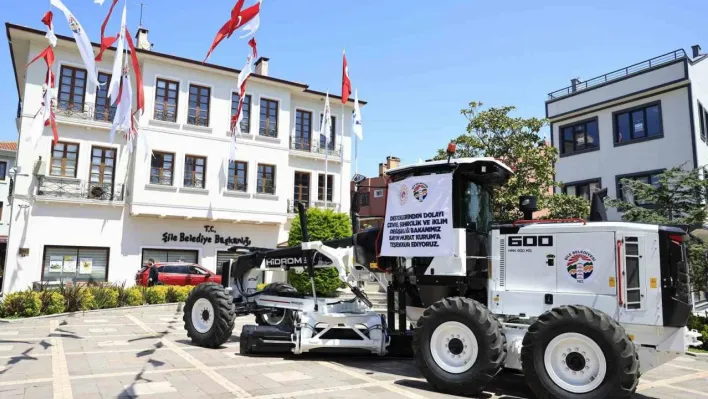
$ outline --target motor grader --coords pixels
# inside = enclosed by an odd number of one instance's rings
[[[309,241],[305,208],[299,207],[303,241],[301,246],[279,249],[233,247],[236,258],[223,266],[222,285],[204,283],[193,290],[184,307],[185,330],[195,344],[216,349],[231,337],[236,316],[255,314],[259,324],[243,327],[240,338],[241,353],[321,353],[412,354],[423,376],[438,391],[467,395],[478,393],[503,367],[523,371],[529,388],[540,398],[586,398],[629,397],[635,392],[640,374],[680,356],[691,345],[699,345],[698,333],[685,327],[691,310],[686,249],[687,231],[682,227],[608,221],[601,196],[595,193],[589,219],[531,220],[537,204],[534,197],[521,197],[519,206],[525,218],[513,221],[493,221],[491,207],[495,188],[504,185],[514,172],[501,161],[490,158],[448,159],[389,169],[385,224],[380,228],[358,231],[358,190],[352,195],[353,236],[325,242]],[[315,294],[314,269],[333,266],[355,295],[351,300],[319,298]],[[299,268],[310,276],[312,295],[303,295],[285,283],[273,283],[257,291],[255,275],[265,270],[284,270]],[[351,283],[371,271],[387,273],[387,313],[375,313],[365,293]]]

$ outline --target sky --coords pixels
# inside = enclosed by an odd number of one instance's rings
[[[390,155],[399,157],[404,165],[432,157],[438,149],[465,131],[466,119],[459,113],[470,101],[481,101],[486,106],[516,105],[515,116],[544,118],[544,103],[549,92],[568,86],[571,78],[588,79],[681,48],[690,53],[690,45],[702,44],[708,53],[707,1],[605,0],[502,1],[440,0],[433,2],[392,0],[265,0],[262,6],[261,27],[257,35],[259,54],[270,58],[269,75],[305,83],[315,90],[339,94],[341,87],[341,51],[346,48],[352,85],[368,104],[362,107],[364,138],[358,145],[358,171],[367,176],[377,176],[379,163]],[[156,51],[202,60],[220,26],[227,20],[235,0],[144,0],[144,23]],[[17,93],[5,34],[0,56],[0,140],[16,140]],[[40,21],[48,6],[49,0],[2,0],[1,21],[44,29]],[[100,41],[100,27],[111,0],[100,6],[90,0],[63,0],[95,42]],[[247,42],[234,36],[217,47],[209,62],[239,68],[247,51]],[[139,22],[140,0],[127,0],[129,28],[134,32]],[[61,13],[55,17],[55,32],[70,36],[70,31]],[[114,16],[106,32],[113,34],[119,29],[119,14]]]

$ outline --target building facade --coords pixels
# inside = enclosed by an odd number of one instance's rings
[[[386,163],[379,163],[379,174],[375,177],[368,178],[361,182],[359,186],[360,200],[360,209],[359,213],[360,219],[360,228],[382,227],[386,208],[387,184],[385,176],[386,171],[400,166],[400,158],[392,156],[386,156]],[[355,187],[352,183],[351,190],[353,191]]]
[[[274,247],[286,240],[297,202],[349,212],[348,188],[351,165],[351,143],[350,118],[354,103],[344,105],[345,122],[336,114],[328,145],[317,132],[326,94],[309,89],[307,85],[272,77],[268,73],[268,58],[259,59],[247,88],[242,129],[246,133],[237,139],[237,162],[229,162],[229,123],[238,103],[237,70],[152,51],[148,44],[137,50],[142,70],[145,95],[145,113],[138,118],[139,140],[131,153],[120,134],[110,143],[109,133],[114,111],[104,88],[90,83],[73,39],[60,36],[56,51],[55,71],[58,97],[55,105],[60,139],[55,145],[48,127],[38,140],[31,137],[30,128],[40,103],[46,67],[38,62],[25,69],[25,65],[46,46],[44,32],[21,26],[6,24],[21,107],[18,112],[19,143],[12,219],[3,287],[4,293],[24,289],[38,281],[101,281],[133,283],[137,271],[147,260],[196,262],[215,272],[218,264],[231,256],[225,251],[232,245]],[[99,81],[109,82],[114,55],[110,49],[99,66]],[[138,43],[148,43],[146,30],[140,29]]]
[[[631,193],[621,188],[620,181],[625,178],[642,180],[647,183],[657,184],[656,175],[669,168],[677,166],[692,168],[708,164],[708,142],[706,138],[708,123],[708,63],[699,46],[692,46],[692,56],[688,56],[684,50],[678,50],[584,81],[573,79],[569,87],[550,93],[546,105],[546,116],[550,120],[552,144],[557,147],[560,155],[556,165],[556,180],[563,183],[559,191],[588,198],[596,190],[607,188],[609,197],[630,199]],[[616,210],[609,210],[608,216],[613,219],[621,217]]]

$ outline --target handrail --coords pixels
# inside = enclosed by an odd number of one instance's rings
[[[512,223],[512,226],[523,224],[550,223],[580,223],[587,224],[586,220],[582,218],[569,218],[565,219],[557,219],[535,220],[517,220]]]
[[[621,275],[622,277],[621,256],[621,250],[622,242],[621,240],[617,240],[617,267],[618,289],[619,305],[621,306],[623,305],[622,290],[622,280]]]
[[[574,86],[572,85],[555,91],[548,94],[549,101],[567,96],[573,93],[591,88],[592,87],[618,79],[625,76],[651,68],[656,66],[661,65],[686,57],[686,53],[682,48],[674,51],[622,68],[587,80],[583,82],[579,82]]]

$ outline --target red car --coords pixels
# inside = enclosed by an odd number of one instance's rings
[[[221,276],[214,273],[201,266],[196,264],[177,262],[155,263],[158,270],[158,282],[165,285],[176,285],[180,286],[191,285],[198,285],[205,282],[210,282],[221,283]],[[150,269],[144,265],[136,275],[136,284],[142,286],[147,286],[149,277]]]

